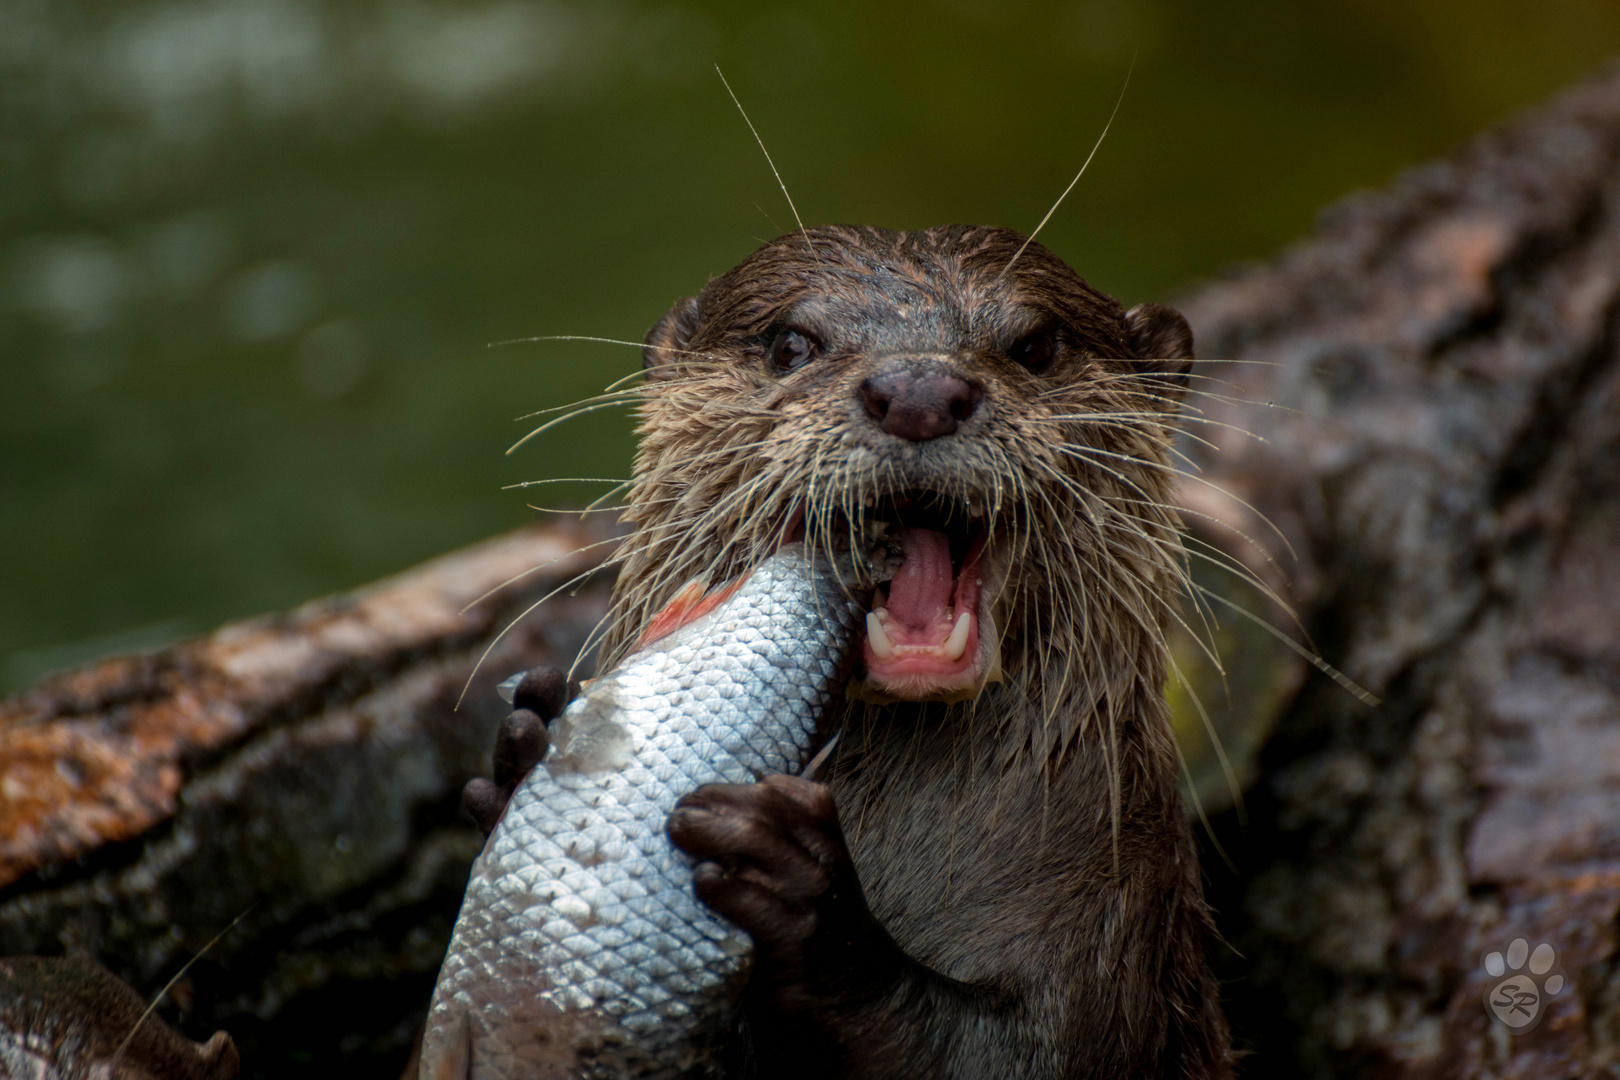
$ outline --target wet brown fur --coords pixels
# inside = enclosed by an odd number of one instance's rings
[[[679,587],[697,576],[720,582],[763,559],[799,511],[810,543],[832,545],[868,499],[926,486],[987,508],[999,580],[990,582],[1004,678],[965,703],[844,704],[828,725],[845,732],[829,780],[867,904],[906,955],[967,989],[941,997],[895,995],[886,1020],[839,1036],[856,1049],[841,1067],[850,1076],[1226,1077],[1230,1070],[1227,1032],[1203,953],[1210,929],[1193,842],[1176,793],[1177,757],[1163,692],[1168,669],[1167,634],[1184,574],[1168,453],[1183,366],[1154,361],[1192,355],[1155,308],[1128,313],[1037,243],[1006,268],[1025,237],[1008,229],[953,226],[908,233],[849,227],[815,228],[768,244],[669,313],[649,335],[640,445],[626,518],[636,525],[617,585],[603,661],[611,664]],[[795,372],[774,371],[766,350],[785,321],[875,320],[875,333],[918,337],[984,387],[984,414],[972,432],[897,448],[872,437],[855,392],[879,350],[829,351]],[[1008,358],[1006,348],[1047,319],[1062,347],[1050,371],[1030,372]]]
[[[0,1076],[35,1075],[33,1069],[43,1067],[45,1080],[80,1078],[95,1080],[234,1080],[240,1072],[238,1053],[226,1033],[218,1032],[205,1044],[192,1043],[147,1010],[147,1004],[133,989],[98,963],[74,958],[17,957],[0,960]]]

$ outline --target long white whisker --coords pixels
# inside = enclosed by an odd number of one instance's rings
[[[488,343],[487,348],[517,344],[553,341],[581,341],[619,345],[640,349],[645,348],[646,343],[624,339],[618,339],[589,335],[539,335],[510,339]],[[715,361],[717,366],[723,366],[729,362],[728,358],[719,354],[713,354],[660,346],[661,351],[681,355],[698,357]],[[622,382],[645,376],[645,371],[635,371],[615,382]]]
[[[1248,611],[1241,606],[1207,589],[1202,589],[1208,599],[1218,602],[1255,623],[1305,659],[1364,704],[1377,708],[1383,700],[1362,687],[1314,652],[1305,648],[1271,625],[1265,620]]]
[[[1138,56],[1134,55],[1115,107],[1091,151],[1074,177],[1036,227],[1017,250],[1002,270],[1000,276],[1004,277],[1023,252],[1041,231],[1084,174],[1092,160],[1104,141],[1121,106]]]
[[[810,252],[819,262],[819,257],[793,201],[763,141],[720,68],[716,64],[716,72],[756,141],[781,189]]]
[[[626,404],[624,400],[613,400],[587,406],[555,418],[529,432],[510,447],[505,453],[511,455],[535,437],[563,423],[583,415]]]

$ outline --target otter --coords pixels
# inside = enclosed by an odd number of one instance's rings
[[[42,1080],[70,1080],[88,1076],[104,1080],[234,1080],[240,1073],[238,1053],[229,1036],[221,1030],[202,1045],[184,1038],[148,1009],[147,1004],[130,986],[98,963],[80,958],[14,957],[0,960],[0,1077],[36,1077]]]
[[[639,451],[623,518],[635,527],[625,546],[601,661],[612,665],[681,586],[694,579],[725,581],[757,563],[788,535],[830,548],[879,533],[893,544],[901,567],[875,597],[849,698],[824,719],[840,740],[820,780],[771,775],[752,785],[702,787],[680,802],[666,825],[673,843],[694,856],[697,896],[750,934],[757,950],[729,1060],[730,1075],[769,1077],[1229,1077],[1233,1054],[1204,949],[1212,928],[1194,842],[1176,791],[1177,756],[1163,692],[1168,670],[1166,637],[1183,571],[1169,453],[1194,347],[1187,321],[1171,308],[1147,303],[1126,311],[1041,245],[1008,228],[949,226],[910,232],[835,225],[774,239],[663,316],[647,336]],[[560,673],[536,671],[523,681],[497,743],[494,779],[469,783],[464,801],[487,832],[517,779],[545,753],[545,724],[570,696]]]

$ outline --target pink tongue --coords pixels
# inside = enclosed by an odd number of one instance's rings
[[[901,526],[897,537],[905,553],[904,561],[890,585],[887,606],[890,615],[903,624],[918,630],[923,629],[947,611],[951,603],[954,580],[948,539],[943,532]]]

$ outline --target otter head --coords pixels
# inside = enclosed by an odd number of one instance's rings
[[[1178,312],[1153,304],[1125,311],[1047,250],[1008,229],[953,226],[906,233],[854,227],[824,227],[774,240],[663,317],[645,340],[648,383],[628,518],[637,525],[615,596],[619,615],[607,652],[611,660],[680,585],[697,576],[722,581],[764,558],[787,535],[827,547],[884,542],[899,568],[876,590],[853,693],[876,700],[960,700],[1002,676],[1041,697],[1084,688],[1093,700],[1129,689],[1104,685],[1109,677],[1161,680],[1163,630],[1180,565],[1177,521],[1170,507],[1170,425],[1192,356],[1191,332]],[[1119,650],[1151,654],[1143,664],[1118,662]]]

